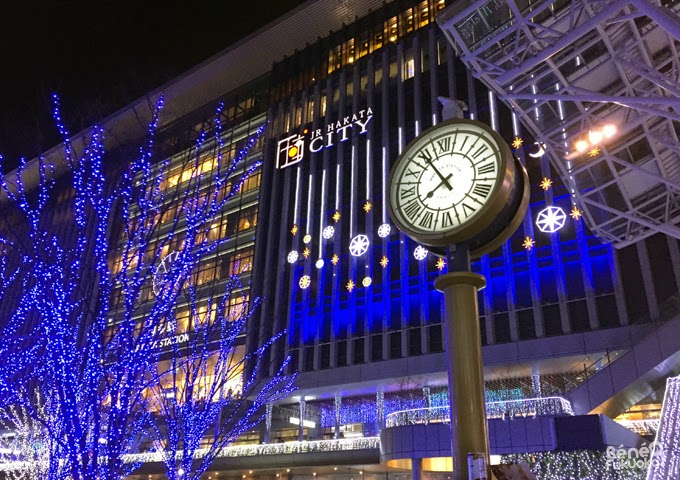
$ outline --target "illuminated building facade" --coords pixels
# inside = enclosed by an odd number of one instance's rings
[[[564,419],[595,412],[637,424],[626,426],[650,436],[659,415],[663,378],[679,367],[666,361],[679,350],[670,340],[679,320],[680,248],[677,238],[659,234],[617,250],[593,236],[569,190],[532,137],[523,136],[520,119],[466,69],[435,20],[456,1],[442,0],[357,1],[312,0],[167,85],[164,91],[173,116],[160,133],[173,169],[167,188],[181,188],[191,134],[219,99],[226,102],[225,142],[238,152],[240,143],[267,121],[266,136],[248,161],[263,160],[262,170],[250,178],[241,195],[230,202],[210,234],[232,237],[195,279],[208,285],[236,272],[262,302],[249,327],[242,348],[255,349],[273,334],[286,329],[286,337],[272,353],[270,373],[289,355],[291,371],[300,372],[296,396],[270,408],[260,431],[250,432],[220,457],[215,468],[234,476],[342,476],[348,480],[369,475],[419,475],[414,458],[446,458],[446,442],[434,443],[421,451],[395,449],[397,429],[426,424],[438,429],[448,420],[441,296],[431,287],[435,277],[447,268],[443,259],[402,235],[388,217],[385,191],[390,168],[409,142],[426,129],[443,121],[443,111],[483,121],[502,134],[528,170],[531,186],[530,210],[517,232],[502,247],[474,262],[473,268],[488,279],[479,299],[492,453],[499,455],[567,450]],[[618,444],[635,444],[640,437],[627,437],[607,418],[596,417],[596,431],[608,431]],[[110,129],[120,129],[133,107],[108,120]],[[604,450],[605,439],[598,444],[570,445],[571,450]],[[510,429],[524,429],[523,440],[508,440]],[[180,306],[176,332],[183,333]],[[158,473],[151,464],[143,475]],[[181,235],[172,241],[181,249]],[[645,341],[658,338],[656,348]],[[153,281],[146,286],[152,299]]]

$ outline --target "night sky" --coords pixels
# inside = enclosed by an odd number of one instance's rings
[[[6,159],[5,169],[14,164],[18,156],[33,158],[58,143],[59,138],[50,116],[50,94],[54,92],[61,96],[63,110],[71,132],[76,132],[123,107],[137,98],[218,52],[300,4],[303,0],[192,1],[120,0],[5,0],[0,7],[0,99],[0,152]]]

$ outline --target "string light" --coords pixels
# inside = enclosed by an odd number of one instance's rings
[[[549,178],[545,177],[544,177],[541,182],[540,185],[542,189],[547,191],[550,188],[553,183]]]
[[[519,137],[515,137],[515,138],[512,142],[512,147],[515,149],[519,149],[523,144],[523,139]]]
[[[261,125],[235,156],[227,155],[221,128],[222,103],[218,107],[209,131],[201,131],[188,151],[181,174],[172,181],[170,160],[155,162],[152,151],[164,99],[158,101],[148,128],[147,142],[115,180],[107,177],[104,129],[93,125],[77,154],[61,117],[59,102],[55,95],[53,115],[63,141],[63,176],[74,196],[63,208],[70,208],[69,242],[62,243],[45,214],[47,202],[54,196],[54,166],[39,158],[36,164],[36,184],[29,193],[22,182],[28,163],[21,159],[12,190],[0,171],[0,189],[24,217],[27,245],[21,260],[24,287],[2,333],[40,328],[40,336],[15,337],[0,343],[0,398],[14,405],[3,413],[18,433],[25,427],[48,450],[46,459],[23,449],[18,456],[46,470],[38,476],[52,480],[125,478],[138,468],[138,463],[125,461],[137,451],[139,438],[148,438],[153,443],[169,477],[184,480],[200,478],[227,443],[260,423],[265,405],[285,397],[293,390],[294,375],[284,375],[289,359],[263,383],[258,372],[270,347],[284,335],[278,332],[255,350],[243,354],[238,342],[259,300],[250,299],[237,277],[229,277],[210,298],[199,297],[195,280],[205,259],[213,257],[226,239],[215,240],[209,235],[228,202],[240,194],[246,180],[261,168],[261,160],[245,160],[267,126]],[[169,250],[173,252],[172,265],[165,265],[152,302],[147,302],[149,279]],[[186,301],[190,332],[178,333],[177,304]],[[123,235],[118,243],[109,238],[111,221],[118,221]],[[216,422],[227,406],[238,413],[233,422]],[[177,216],[168,220],[161,218],[168,204],[177,205]],[[3,290],[9,277],[0,260],[0,279]],[[215,440],[199,449],[208,431]],[[157,235],[162,221],[168,225],[162,238]],[[120,257],[113,269],[109,264],[112,257]],[[200,192],[209,183],[213,193]],[[203,373],[208,367],[214,374],[211,378]],[[168,360],[159,368],[162,354]],[[254,366],[246,373],[244,363]],[[2,468],[15,468],[11,461]]]
[[[294,224],[291,229],[290,231],[293,236],[295,236],[298,232],[298,226]]]
[[[388,266],[389,262],[389,260],[387,256],[383,256],[380,261],[380,265],[382,268],[386,268]]]

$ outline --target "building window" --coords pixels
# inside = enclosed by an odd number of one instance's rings
[[[226,317],[229,321],[233,321],[238,319],[247,312],[249,297],[248,293],[243,295],[239,294],[238,293],[236,297],[232,297],[228,300],[227,304]]]
[[[342,66],[353,63],[355,59],[355,40],[352,38],[345,42],[342,46]]]
[[[227,259],[223,260],[222,267],[222,278],[238,275],[252,270],[254,256],[254,252],[253,248],[248,248],[228,256]]]
[[[403,80],[407,80],[414,77],[415,71],[415,65],[413,55],[413,50],[409,50],[405,56],[402,75],[403,76]]]
[[[414,31],[415,25],[413,13],[413,9],[409,8],[400,15],[400,27],[401,37],[409,33]]]
[[[395,16],[385,22],[385,35],[390,42],[396,42],[398,38],[397,16]]]

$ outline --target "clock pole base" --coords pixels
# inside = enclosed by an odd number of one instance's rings
[[[488,466],[489,452],[485,403],[480,329],[478,317],[477,292],[486,285],[485,277],[468,271],[446,273],[436,278],[434,284],[435,288],[444,293],[445,313],[445,322],[449,368],[449,392],[452,440],[453,478],[457,480],[468,480],[468,453],[478,453],[484,456]]]

